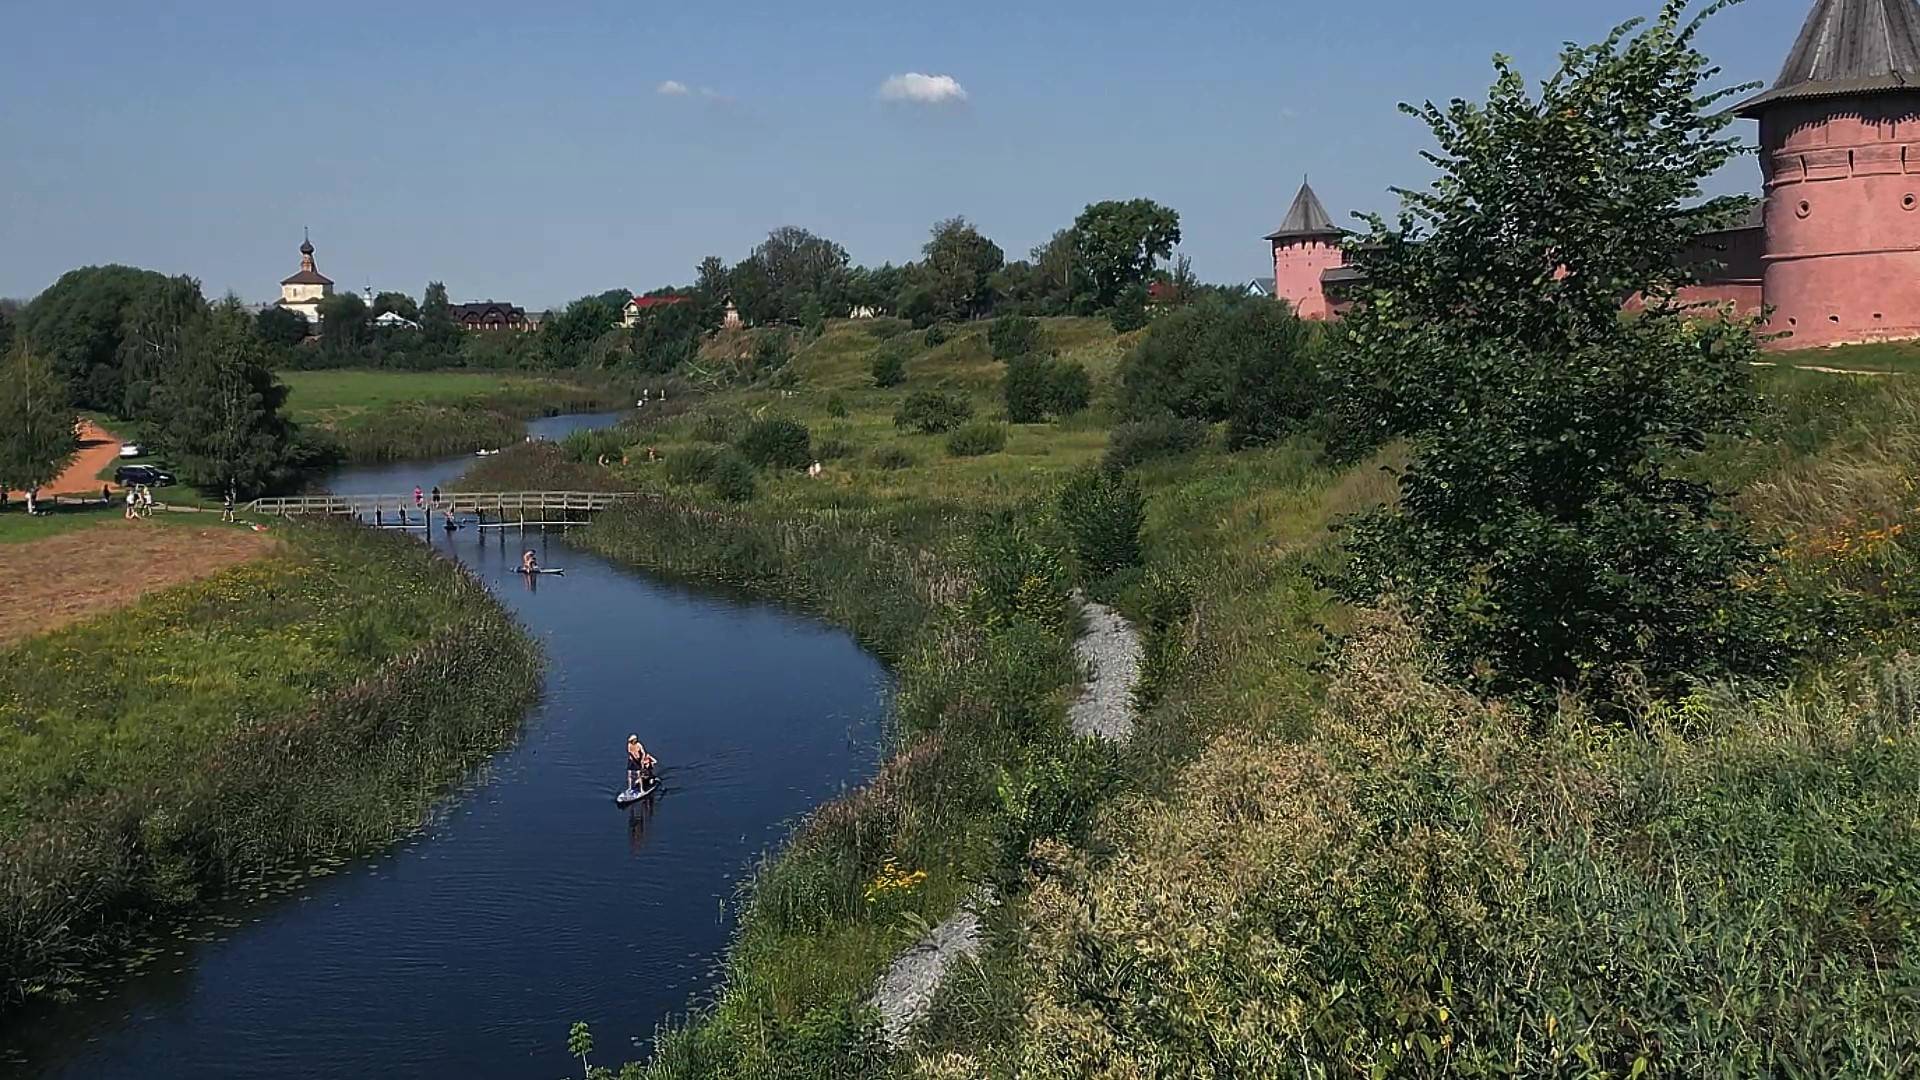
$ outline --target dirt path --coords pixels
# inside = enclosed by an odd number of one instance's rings
[[[10,572],[0,598],[0,646],[132,603],[144,594],[208,576],[266,553],[276,544],[272,536],[235,525],[189,526],[142,521],[113,520],[91,527],[4,547],[4,556]]]
[[[80,451],[60,476],[42,489],[42,496],[71,495],[97,495],[103,483],[97,475],[116,460],[123,440],[86,419],[82,419],[80,426]]]
[[[983,889],[893,960],[868,1003],[880,1013],[884,1038],[896,1049],[904,1045],[913,1027],[926,1017],[944,977],[957,961],[978,955],[983,931],[982,913],[998,902],[990,889]],[[1132,694],[1144,654],[1139,636],[1129,621],[1105,605],[1083,600],[1088,630],[1074,642],[1075,655],[1089,674],[1082,693],[1068,711],[1075,735],[1122,742],[1132,735],[1135,717]]]

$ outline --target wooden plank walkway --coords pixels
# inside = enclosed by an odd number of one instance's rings
[[[286,516],[318,514],[323,515],[377,516],[419,513],[422,509],[440,514],[496,514],[506,517],[544,516],[549,513],[593,513],[615,504],[644,497],[642,493],[630,492],[546,491],[521,491],[513,492],[443,492],[438,500],[417,505],[412,494],[340,495],[329,494],[256,499],[246,507],[256,513]]]

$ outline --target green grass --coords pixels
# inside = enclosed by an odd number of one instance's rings
[[[1782,365],[1821,367],[1879,373],[1920,374],[1920,342],[1902,341],[1783,351],[1769,355]]]
[[[378,846],[417,823],[438,791],[510,738],[538,683],[534,646],[466,572],[405,539],[339,524],[284,529],[278,553],[0,651],[0,972],[0,1007],[24,995],[61,994],[137,920],[187,908],[234,885]]]
[[[32,517],[25,513],[24,502],[10,497],[7,510],[0,514],[0,545],[26,542],[88,527],[118,517],[123,510],[122,504],[81,506],[47,504],[48,513]]]
[[[568,402],[583,394],[582,386],[559,379],[520,375],[456,371],[434,372],[393,372],[354,370],[282,371],[277,376],[288,388],[287,414],[301,423],[334,424],[366,411],[410,404],[445,405],[484,401]]]

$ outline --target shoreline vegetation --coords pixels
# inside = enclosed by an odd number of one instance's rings
[[[404,538],[334,522],[282,526],[277,550],[256,560],[0,650],[0,973],[0,1014],[30,999],[58,1001],[102,970],[123,971],[146,933],[221,896],[272,885],[380,848],[418,825],[447,787],[511,739],[538,690],[540,662],[535,645],[469,572]]]
[[[277,373],[288,388],[287,408],[291,418],[306,427],[330,454],[345,464],[371,464],[430,459],[511,445],[523,440],[526,420],[567,413],[629,408],[638,395],[639,380],[589,372],[567,372],[546,376],[478,373],[469,371],[417,372],[335,369]]]

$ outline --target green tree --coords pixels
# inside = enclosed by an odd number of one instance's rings
[[[1129,288],[1146,286],[1158,260],[1167,258],[1181,239],[1178,212],[1144,198],[1124,201],[1104,201],[1087,206],[1075,220],[1071,247],[1073,266],[1069,276],[1083,272],[1093,303],[1103,308],[1115,305]]]
[[[120,350],[126,312],[144,295],[167,287],[169,278],[156,272],[118,265],[79,268],[66,273],[22,310],[16,333],[42,355],[69,384],[75,406],[114,413],[122,408],[126,398]]]
[[[757,324],[778,322],[799,323],[811,301],[829,314],[843,314],[848,310],[845,289],[849,263],[848,253],[840,245],[797,227],[788,226],[773,230],[762,244],[729,274],[730,289],[742,316]]]
[[[1043,335],[1040,325],[1034,318],[1018,315],[1008,314],[996,318],[989,327],[987,338],[990,352],[996,359],[1007,360],[1041,350],[1043,344]]]
[[[126,417],[145,417],[156,385],[178,356],[184,340],[205,320],[208,308],[197,281],[184,275],[164,279],[141,291],[124,309],[116,357],[122,389],[122,401],[114,411]]]
[[[17,304],[9,300],[0,300],[0,357],[5,357],[10,350],[15,337],[15,326],[18,310]]]
[[[48,360],[22,342],[0,359],[0,489],[34,490],[58,477],[77,450],[77,419],[67,383]]]
[[[694,359],[709,326],[704,322],[705,307],[696,295],[687,302],[658,308],[642,316],[630,332],[630,351],[633,364],[642,371],[656,374],[667,373]]]
[[[613,303],[606,294],[584,296],[572,302],[560,313],[550,316],[538,332],[545,366],[551,369],[581,367],[594,343],[621,322],[621,309],[630,294],[622,292],[618,304]]]
[[[934,318],[938,320],[963,321],[982,316],[990,310],[994,299],[993,280],[1004,264],[1004,252],[963,218],[957,217],[937,222],[923,250],[924,259],[912,269],[911,277],[924,293]]]
[[[1127,418],[1137,420],[1168,414],[1209,423],[1229,421],[1237,445],[1268,441],[1301,428],[1320,412],[1315,327],[1293,315],[1284,305],[1272,302],[1231,303],[1210,296],[1158,318],[1123,360],[1118,375],[1120,409]]]
[[[411,321],[418,322],[421,314],[419,306],[408,294],[397,291],[383,291],[375,295],[370,313],[375,318],[390,311]]]
[[[255,333],[265,345],[272,349],[281,350],[291,348],[300,344],[310,332],[310,325],[304,314],[296,310],[276,305],[263,309],[255,319]]]
[[[849,309],[864,307],[881,316],[891,315],[897,312],[904,280],[904,271],[888,262],[878,267],[856,267],[849,272],[846,289],[846,296]]]
[[[453,318],[446,288],[442,282],[432,281],[426,286],[420,313],[423,350],[436,356],[451,357],[458,354],[461,348],[461,330]]]
[[[286,474],[293,429],[281,413],[288,391],[274,377],[268,363],[269,354],[253,330],[248,314],[236,299],[229,297],[192,331],[154,392],[153,421],[157,442],[172,455],[185,480],[216,493],[230,489],[245,498],[269,489]]]
[[[318,307],[320,322],[320,349],[336,364],[356,363],[365,359],[372,340],[371,317],[365,302],[357,295],[349,292],[333,295],[322,300]]]
[[[1414,440],[1397,505],[1361,517],[1347,534],[1354,559],[1343,590],[1356,600],[1394,593],[1420,617],[1454,673],[1486,690],[1548,701],[1556,689],[1586,690],[1603,702],[1641,679],[1656,693],[1673,692],[1691,679],[1778,670],[1785,635],[1757,578],[1765,553],[1712,487],[1688,479],[1687,464],[1716,432],[1735,430],[1750,404],[1749,367],[1758,349],[1748,322],[1701,321],[1675,297],[1688,278],[1681,252],[1701,223],[1725,222],[1743,208],[1738,198],[1698,202],[1702,182],[1740,151],[1717,104],[1733,91],[1707,88],[1719,72],[1693,47],[1699,24],[1684,0],[1668,0],[1653,21],[1626,23],[1598,45],[1567,47],[1554,78],[1531,88],[1503,57],[1487,101],[1406,109],[1429,126],[1438,149],[1426,155],[1440,175],[1427,190],[1406,193],[1397,225],[1374,219],[1361,246],[1369,276],[1331,362],[1352,432]],[[1648,299],[1644,314],[1623,320],[1620,304],[1635,293]]]

